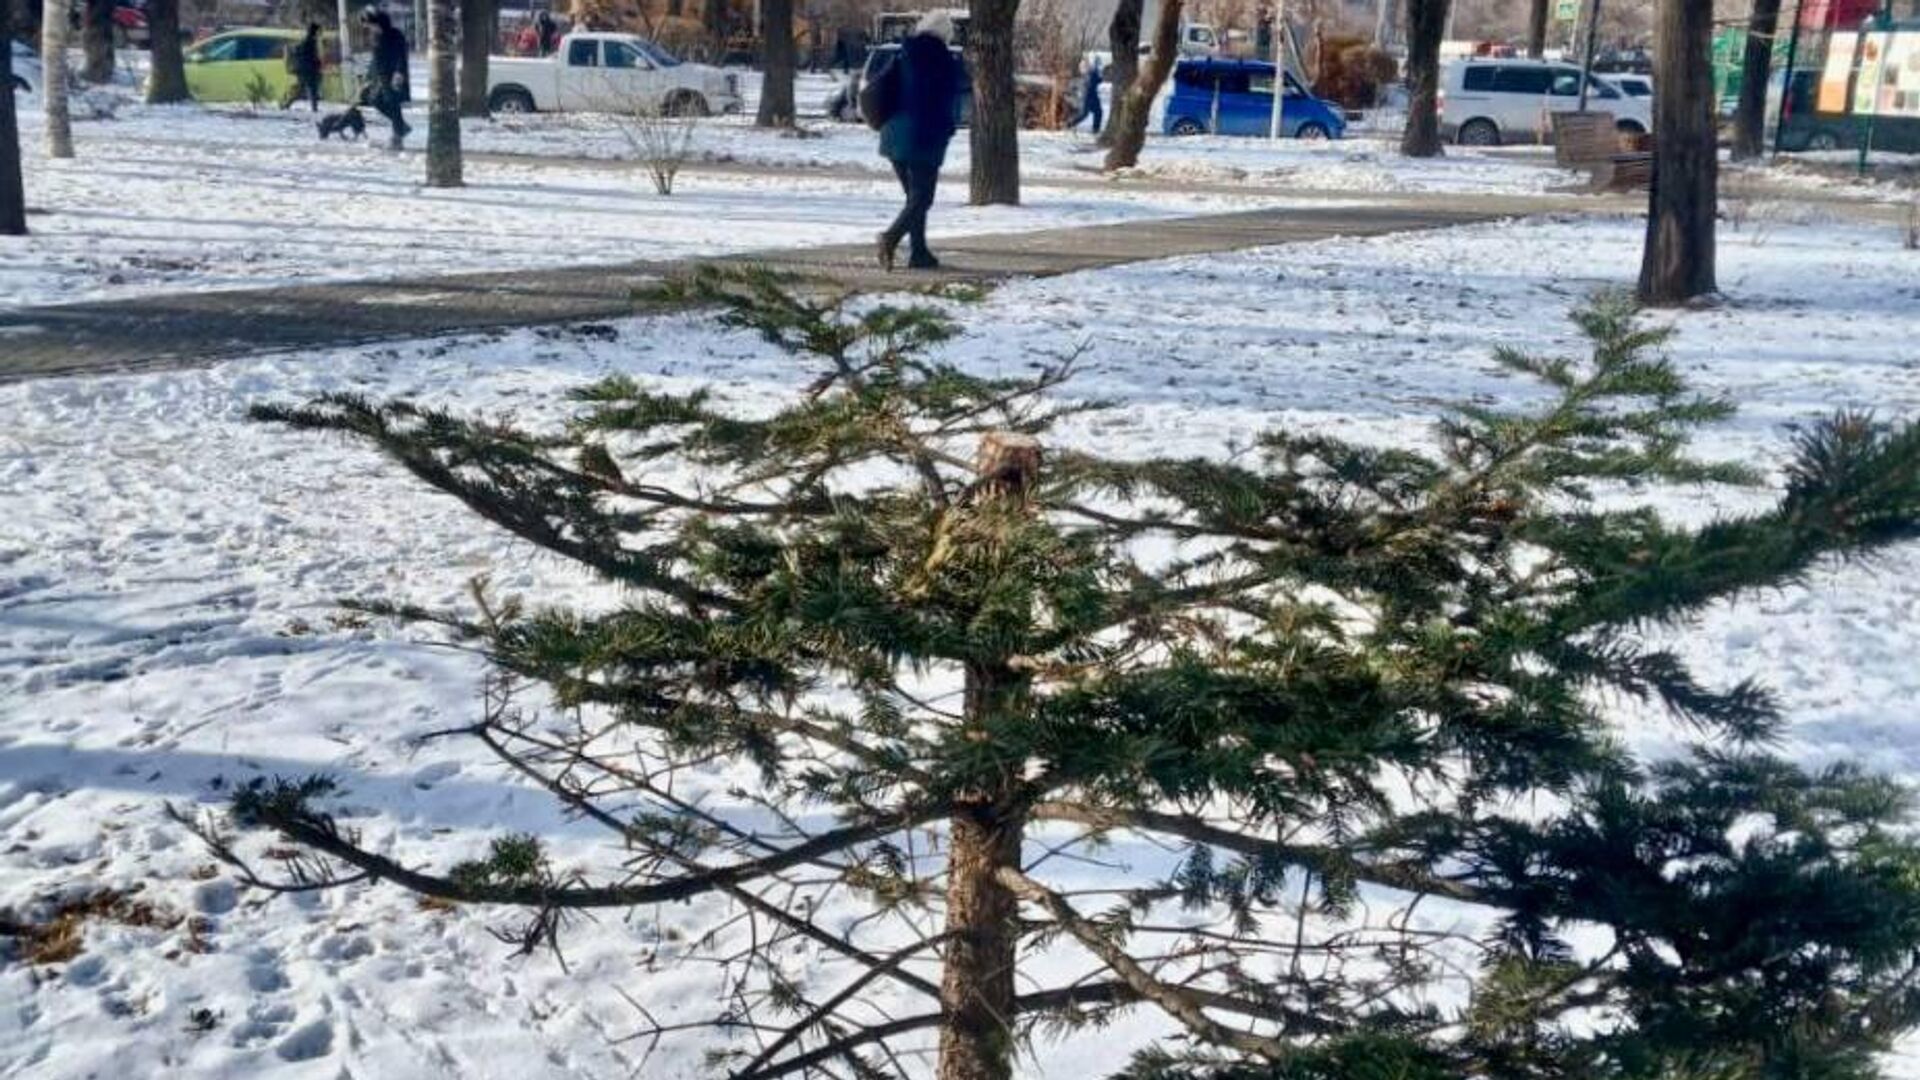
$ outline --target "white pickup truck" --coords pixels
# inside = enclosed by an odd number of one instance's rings
[[[554,54],[542,58],[491,56],[488,61],[489,105],[493,112],[630,112],[640,108],[655,108],[673,115],[705,115],[738,112],[742,106],[737,76],[706,65],[684,62],[645,38],[630,34],[581,32],[564,36]]]

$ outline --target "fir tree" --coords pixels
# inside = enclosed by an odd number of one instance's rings
[[[819,369],[804,395],[770,415],[744,416],[705,393],[666,394],[619,376],[582,389],[565,430],[536,432],[347,395],[256,410],[262,420],[361,438],[489,523],[620,586],[622,606],[594,615],[477,590],[469,612],[371,605],[483,647],[497,672],[484,714],[463,731],[632,852],[615,872],[556,865],[533,836],[498,837],[487,857],[434,869],[402,866],[370,850],[329,811],[335,788],[324,777],[260,784],[239,793],[228,828],[197,823],[217,852],[258,885],[297,889],[371,878],[458,903],[526,909],[513,937],[528,949],[556,944],[572,912],[690,900],[755,926],[735,995],[714,1018],[715,1075],[858,1077],[912,1074],[895,1050],[938,1042],[940,1080],[1008,1077],[1021,1039],[1065,1036],[1128,1009],[1158,1009],[1185,1033],[1136,1060],[1133,1078],[1859,1077],[1920,1012],[1920,865],[1903,788],[1844,767],[1807,772],[1767,752],[1781,713],[1761,685],[1706,686],[1644,630],[1920,533],[1920,429],[1842,414],[1801,433],[1776,506],[1688,529],[1631,503],[1637,484],[1754,483],[1748,470],[1689,457],[1687,433],[1731,408],[1689,391],[1625,302],[1605,299],[1577,317],[1593,351],[1579,361],[1500,353],[1499,362],[1552,388],[1541,408],[1452,412],[1428,452],[1377,449],[1280,430],[1228,460],[1107,460],[1044,442],[1054,422],[1086,406],[1055,397],[1070,361],[1023,379],[982,379],[936,359],[953,326],[940,313],[805,297],[768,276],[705,276],[676,287]],[[1069,891],[1050,877],[1058,858],[1135,835],[1181,847],[1173,873]],[[757,765],[758,787],[738,796],[780,825],[771,832],[680,796],[674,778],[716,758]],[[1613,735],[1623,699],[1655,702],[1699,735],[1683,760],[1636,762]],[[924,918],[865,921],[844,932],[815,920],[826,892]],[[1084,958],[1085,977],[1053,987],[1014,977],[1041,947]],[[926,1003],[883,1019],[860,1003],[883,981]],[[1437,906],[1478,931],[1435,930],[1416,916]],[[692,466],[703,481],[678,489],[653,479]],[[282,873],[253,871],[256,844],[282,859]],[[793,969],[797,941],[826,959]]]

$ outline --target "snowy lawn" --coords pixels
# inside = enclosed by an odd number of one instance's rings
[[[163,926],[90,921],[82,954],[64,965],[0,967],[0,1074],[61,1080],[104,1073],[226,1078],[692,1076],[706,1043],[682,1036],[641,1064],[646,1044],[617,1042],[641,1023],[616,986],[668,1023],[706,1015],[717,984],[714,969],[662,962],[718,916],[712,903],[598,917],[564,937],[569,972],[548,956],[512,959],[481,911],[427,909],[393,887],[279,899],[241,891],[161,809],[213,807],[249,778],[329,770],[349,788],[347,822],[387,854],[442,865],[505,829],[540,832],[565,864],[605,869],[621,855],[463,744],[413,742],[414,736],[476,716],[481,664],[411,633],[342,616],[334,601],[360,594],[457,605],[472,575],[556,603],[607,599],[570,570],[504,541],[361,446],[248,425],[245,407],[341,389],[541,422],[557,417],[559,391],[618,370],[671,389],[703,384],[742,404],[797,389],[806,375],[756,339],[682,317],[627,321],[601,331],[544,330],[230,363],[200,370],[0,386],[0,780],[0,907],[31,908],[52,896],[143,883]],[[1594,289],[1630,281],[1642,228],[1631,221],[1547,220],[1146,264],[1009,287],[957,311],[969,333],[952,351],[970,369],[1007,372],[1084,341],[1089,350],[1078,392],[1117,403],[1059,433],[1060,441],[1117,454],[1215,454],[1267,425],[1286,424],[1385,442],[1419,440],[1443,400],[1530,401],[1540,391],[1489,362],[1494,345],[1574,348],[1566,312]],[[1759,237],[1730,235],[1720,254],[1725,306],[1675,316],[1674,356],[1702,388],[1732,394],[1743,412],[1706,436],[1702,450],[1766,466],[1780,462],[1789,425],[1846,406],[1920,414],[1920,347],[1913,332],[1920,263],[1886,228],[1784,224]],[[1919,545],[1711,612],[1683,642],[1703,678],[1766,676],[1794,718],[1786,751],[1810,764],[1845,759],[1920,780]],[[1062,1045],[1041,1043],[1022,1074],[1070,1080],[1101,1075],[1166,1027],[1148,1011],[1124,1026]],[[1667,513],[1695,520],[1755,504],[1752,493],[1688,490],[1649,494]],[[1132,878],[1164,869],[1165,852],[1124,844],[1113,853]],[[1649,716],[1621,733],[1649,753],[1670,747],[1674,734]],[[920,1004],[873,989],[867,1006],[917,1012]],[[1088,967],[1063,947],[1043,962],[1061,973]],[[828,909],[826,925],[848,925],[856,910]]]
[[[76,124],[77,157],[61,163],[44,158],[37,112],[25,119],[31,236],[0,239],[0,307],[128,296],[144,293],[712,255],[730,252],[866,241],[897,212],[901,194],[891,177],[682,175],[672,197],[661,197],[639,171],[545,162],[468,164],[463,189],[424,189],[420,145],[396,157],[377,147],[385,131],[374,124],[366,144],[319,143],[306,113],[214,114],[191,108],[135,109],[128,120]],[[1022,208],[968,208],[964,182],[945,186],[931,224],[936,237],[1125,221],[1282,203],[1272,191],[1246,198],[1162,190],[1034,191]]]

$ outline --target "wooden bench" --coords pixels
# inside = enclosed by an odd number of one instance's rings
[[[1592,189],[1599,191],[1615,191],[1647,186],[1651,183],[1653,168],[1649,136],[1629,135],[1617,130],[1615,117],[1610,112],[1554,112],[1551,117],[1555,148],[1556,164],[1564,168],[1584,170],[1589,173]]]

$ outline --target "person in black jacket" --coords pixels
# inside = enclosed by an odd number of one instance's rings
[[[892,107],[880,132],[880,154],[891,162],[905,194],[905,205],[892,224],[877,238],[880,265],[891,271],[901,239],[910,239],[909,268],[936,269],[940,265],[926,244],[926,226],[948,145],[955,132],[966,71],[950,50],[953,28],[950,16],[937,12],[924,16],[895,57],[875,79],[891,80],[885,91]]]
[[[303,98],[309,102],[311,111],[318,112],[322,82],[321,27],[318,22],[308,24],[305,36],[287,51],[287,68],[294,82],[281,106],[285,110],[294,102]]]
[[[374,38],[369,73],[369,82],[362,99],[389,121],[392,130],[391,149],[400,150],[410,129],[402,114],[402,104],[409,99],[408,84],[409,48],[404,34],[395,27],[387,13],[370,7],[363,12],[362,22],[374,32]]]

